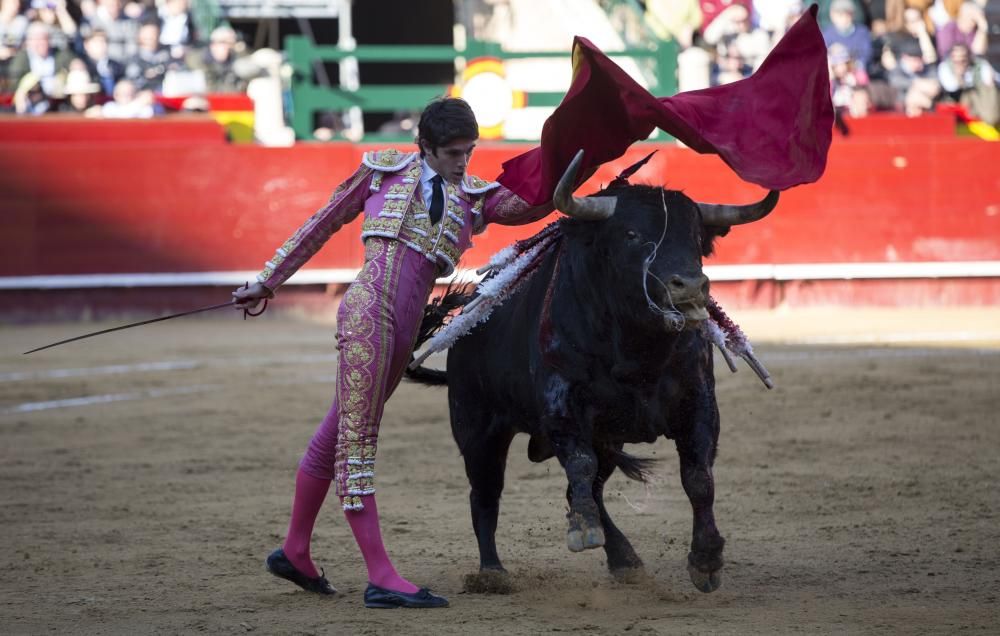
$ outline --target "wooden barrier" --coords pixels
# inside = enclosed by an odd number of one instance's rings
[[[142,277],[160,276],[157,286],[218,284],[209,274],[233,278],[257,271],[283,241],[328,198],[333,188],[356,168],[366,146],[345,143],[301,144],[288,149],[224,144],[220,127],[208,117],[129,122],[0,118],[0,224],[8,251],[0,266],[0,289],[30,289],[34,280],[78,280],[81,275],[139,275],[126,284],[143,286]],[[1000,297],[995,281],[1000,274],[1000,145],[926,132],[915,134],[859,135],[835,140],[822,181],[785,192],[777,209],[765,221],[736,228],[718,243],[718,255],[708,261],[717,290],[741,304],[894,303],[997,303]],[[632,181],[662,184],[707,202],[748,202],[762,196],[760,188],[741,182],[720,160],[671,145],[638,144],[619,160],[604,166],[579,192],[592,192],[655,147],[659,151]],[[346,276],[362,262],[357,220],[331,239],[302,273],[319,272],[317,282],[334,271]],[[461,265],[476,268],[498,249],[544,225],[491,228],[478,237]],[[500,173],[501,163],[528,146],[481,143],[473,159],[472,172],[488,178]]]

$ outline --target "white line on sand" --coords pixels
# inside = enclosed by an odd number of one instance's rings
[[[0,415],[5,415],[34,412],[62,408],[79,407],[100,404],[183,395],[197,394],[222,389],[224,385],[212,384],[204,385],[150,389],[136,392],[94,395],[46,401],[24,403],[0,409]],[[308,383],[321,383],[332,384],[336,380],[336,375],[318,375],[303,379],[301,378],[285,379],[268,383],[269,386],[278,385],[292,385]]]
[[[8,414],[25,413],[45,410],[89,405],[179,395],[184,395],[205,392],[219,388],[217,385],[200,385],[198,386],[178,387],[162,389],[153,389],[137,392],[87,396],[57,400],[24,403],[0,410],[0,414]]]
[[[0,373],[0,383],[30,380],[58,379],[72,377],[124,374],[143,372],[155,372],[179,370],[186,370],[208,366],[220,366],[229,365],[252,366],[263,364],[276,364],[292,362],[299,364],[331,362],[337,359],[336,354],[315,354],[311,355],[292,355],[261,357],[245,357],[230,359],[178,360],[157,362],[100,366],[95,367],[52,369],[35,371]]]
[[[100,375],[126,374],[130,373],[156,371],[186,370],[199,367],[202,363],[195,360],[176,360],[172,361],[131,364],[123,364],[83,368],[50,369],[46,370],[23,372],[0,373],[0,383],[7,382]]]

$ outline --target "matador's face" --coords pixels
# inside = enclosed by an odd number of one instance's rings
[[[458,139],[438,147],[434,152],[425,147],[425,159],[430,168],[451,184],[460,184],[465,176],[469,161],[477,141],[473,139]]]

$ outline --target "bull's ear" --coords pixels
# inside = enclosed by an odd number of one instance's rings
[[[714,250],[714,243],[717,238],[728,235],[731,226],[710,226],[702,225],[702,253],[703,257],[707,257],[713,254]]]

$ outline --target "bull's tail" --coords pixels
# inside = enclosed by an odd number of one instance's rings
[[[425,307],[417,338],[412,349],[417,350],[439,330],[445,325],[451,312],[458,308],[463,306],[472,299],[473,295],[470,291],[472,284],[449,284],[443,295],[434,299]],[[421,366],[413,369],[407,368],[405,372],[406,377],[415,382],[427,385],[443,385],[447,384],[446,372],[427,368]]]
[[[657,463],[656,459],[636,457],[620,450],[615,450],[613,457],[615,464],[628,478],[645,483],[650,477],[653,466]]]
[[[446,371],[434,369],[430,369],[420,366],[413,369],[407,368],[404,375],[411,381],[429,386],[441,386],[447,384],[447,375]]]

